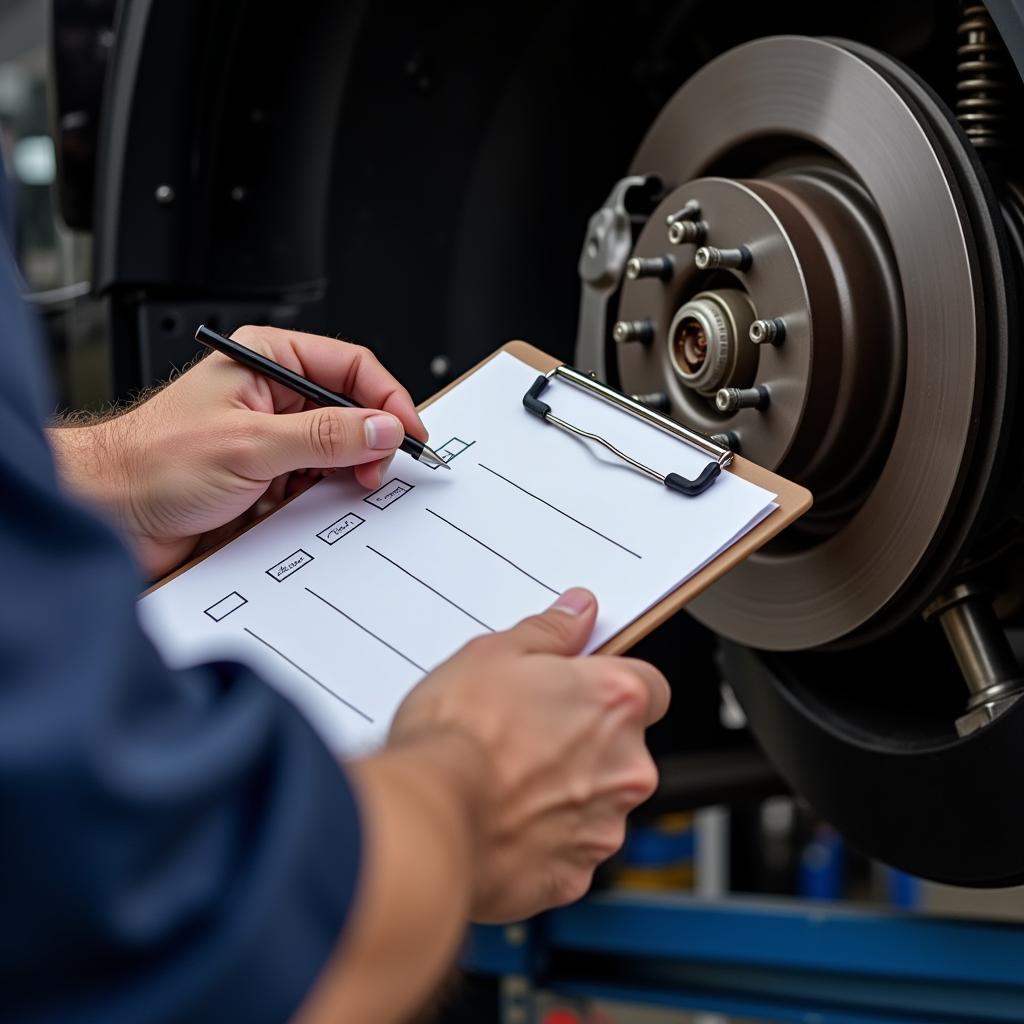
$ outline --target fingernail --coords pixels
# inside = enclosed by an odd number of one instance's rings
[[[377,486],[379,487],[383,484],[385,476],[391,465],[393,460],[393,456],[389,456],[388,458],[381,460],[378,467],[377,474]]]
[[[364,427],[367,446],[373,450],[385,450],[397,448],[402,440],[404,432],[399,421],[395,417],[385,414],[379,414],[367,418],[364,423]]]
[[[588,611],[594,603],[595,598],[588,590],[581,588],[571,588],[562,594],[551,608],[576,616],[580,615]]]

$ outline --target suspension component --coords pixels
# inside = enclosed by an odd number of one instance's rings
[[[942,626],[970,693],[965,713],[955,721],[959,736],[967,736],[994,721],[1024,694],[1024,682],[1007,638],[992,607],[991,596],[975,585],[960,583],[932,603],[925,611],[926,619],[937,618]]]
[[[1005,67],[1007,56],[1005,47],[985,6],[979,3],[968,3],[963,7],[961,20],[957,29],[961,42],[958,48],[957,117],[973,145],[980,149],[998,149],[1005,145],[1006,114],[1005,109]]]
[[[632,216],[636,196],[647,197],[658,185],[657,179],[650,175],[631,175],[622,179],[614,186],[604,205],[590,218],[578,265],[578,271],[581,283],[580,309],[574,360],[576,364],[592,367],[599,377],[606,377],[605,344],[610,300],[621,284],[622,275],[634,242]]]

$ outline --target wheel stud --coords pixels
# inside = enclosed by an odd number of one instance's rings
[[[671,257],[666,256],[652,258],[634,257],[630,258],[626,265],[626,275],[631,281],[643,278],[655,277],[665,281],[671,278],[673,271],[673,263]]]
[[[756,345],[766,344],[778,345],[784,340],[786,331],[785,321],[779,317],[771,319],[759,319],[752,322],[749,331],[749,340]]]
[[[723,433],[718,433],[710,435],[710,439],[721,446],[727,448],[731,451],[738,454],[741,450],[741,445],[740,438],[737,432],[733,431]]]
[[[701,244],[707,239],[708,226],[705,221],[676,220],[669,225],[668,232],[669,243],[677,245],[686,244]]]
[[[755,387],[742,389],[734,388],[722,388],[717,392],[715,400],[716,408],[723,413],[735,412],[742,409],[751,408],[762,410],[767,408],[769,404],[769,392],[767,387],[763,385],[756,385]]]
[[[694,221],[700,218],[700,204],[695,200],[691,199],[679,210],[666,216],[666,225],[669,226],[678,221]]]
[[[654,335],[654,323],[648,319],[631,321],[617,321],[613,328],[613,337],[616,343],[640,342],[646,344],[652,340]]]
[[[745,271],[749,269],[752,263],[752,256],[750,250],[745,246],[729,249],[720,249],[710,246],[703,246],[695,252],[695,263],[698,269],[702,270],[719,269],[734,269]]]
[[[670,401],[668,395],[664,392],[654,392],[650,393],[635,394],[628,396],[634,401],[646,407],[654,409],[661,412],[668,412],[670,408]]]

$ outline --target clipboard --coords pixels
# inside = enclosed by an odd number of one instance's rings
[[[779,508],[664,598],[627,626],[594,653],[606,655],[622,654],[679,611],[729,571],[763,546],[811,508],[814,500],[810,491],[734,453],[723,469],[776,494]],[[548,374],[561,365],[561,361],[523,341],[515,340],[507,343],[420,405],[421,409],[426,408],[501,353],[507,353],[543,374]],[[520,401],[520,396],[515,395],[510,400]],[[711,456],[713,445],[705,450]]]
[[[812,504],[812,495],[808,490],[732,453],[727,465],[721,460],[722,469],[776,494],[777,509],[699,571],[615,635],[594,653],[613,655],[627,651],[649,633],[675,614],[730,570],[774,537],[808,510]],[[510,341],[418,406],[421,410],[428,407],[503,352],[545,375],[562,365],[561,361],[523,341]],[[278,507],[248,524],[241,530],[201,553],[147,589],[143,594],[149,594],[190,569],[255,526],[299,495],[293,495]],[[715,445],[702,435],[696,435],[703,439],[706,453],[713,456]],[[509,395],[510,402],[522,403],[522,395]],[[680,497],[681,502],[695,499]],[[682,427],[683,432],[697,433]]]

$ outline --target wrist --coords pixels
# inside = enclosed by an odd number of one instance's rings
[[[475,872],[482,838],[482,823],[489,792],[492,766],[483,747],[469,734],[454,728],[437,728],[391,741],[378,758],[387,761],[402,778],[402,784],[411,786],[418,800],[425,800],[440,821],[445,821],[465,854],[468,872]]]
[[[347,1020],[405,1021],[416,1007],[421,1006],[449,968],[463,938],[470,914],[480,862],[480,823],[489,770],[486,753],[470,739],[450,730],[425,730],[392,742],[377,755],[345,765],[347,773],[355,787],[360,808],[363,850],[357,901],[337,948],[296,1019],[303,1022],[337,1020],[339,1009]]]
[[[100,508],[123,529],[128,525],[130,503],[128,487],[129,482],[127,442],[129,435],[120,421],[126,417],[113,417],[84,425],[60,425],[49,429],[47,433],[54,456],[59,478],[65,489],[94,507]]]

